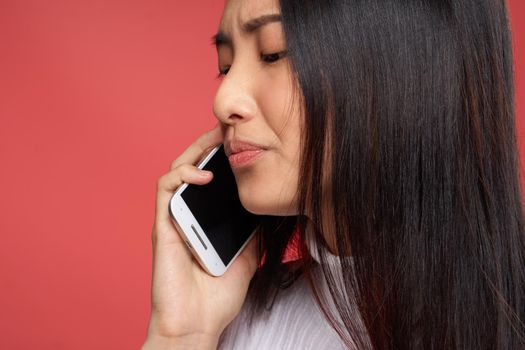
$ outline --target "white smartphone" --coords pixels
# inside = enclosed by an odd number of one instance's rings
[[[175,192],[169,201],[169,213],[190,250],[205,271],[214,276],[221,276],[241,252],[255,233],[260,221],[260,216],[248,212],[241,204],[234,175],[224,150],[224,146],[222,144],[212,149],[197,165],[198,168],[213,171],[213,179],[205,185],[199,185],[183,183]]]

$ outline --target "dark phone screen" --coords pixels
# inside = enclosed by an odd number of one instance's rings
[[[224,146],[222,145],[202,169],[213,171],[213,179],[208,184],[202,185],[189,184],[181,194],[188,207],[202,228],[224,264],[228,264],[260,222],[260,217],[249,212],[241,205],[234,175],[224,151]]]

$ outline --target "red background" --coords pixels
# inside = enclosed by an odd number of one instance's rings
[[[201,133],[216,123],[211,107],[219,81],[214,79],[217,69],[215,49],[210,45],[210,37],[217,31],[224,0],[177,1],[149,0],[110,0],[72,1],[0,0],[0,234],[0,349],[139,349],[148,324],[151,269],[151,228],[153,221],[157,178],[169,170],[170,163]],[[517,118],[520,153],[524,156],[525,82],[525,21],[518,21],[525,13],[525,3],[521,0],[509,0],[515,54]]]

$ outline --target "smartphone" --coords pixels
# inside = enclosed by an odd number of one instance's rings
[[[205,185],[199,185],[184,183],[178,187],[170,200],[168,208],[171,217],[193,255],[205,271],[214,276],[221,276],[241,252],[255,233],[260,221],[261,216],[249,212],[241,205],[235,178],[222,144],[212,149],[197,165],[198,168],[213,172],[213,179]]]

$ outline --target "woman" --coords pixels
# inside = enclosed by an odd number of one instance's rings
[[[384,0],[350,1],[322,0],[228,0],[215,39],[222,81],[213,106],[219,125],[202,136],[172,163],[171,171],[159,178],[155,222],[153,229],[154,262],[151,317],[144,349],[159,349],[165,347],[203,349],[251,344],[243,321],[246,314],[260,320],[267,312],[304,317],[300,323],[255,322],[256,334],[287,332],[292,337],[304,324],[317,325],[329,348],[391,349],[525,349],[525,244],[514,120],[512,50],[506,10],[503,0]],[[242,204],[253,213],[270,215],[242,254],[221,278],[211,277],[197,266],[169,219],[167,206],[170,196],[181,182],[205,184],[214,176],[199,171],[193,164],[210,148],[222,142],[230,149],[246,141],[264,150],[258,157],[234,171]],[[327,321],[286,302],[294,296],[307,297],[301,283],[308,283]],[[284,263],[282,256],[295,231],[299,236],[300,260]],[[278,336],[267,343],[275,349],[305,348]],[[316,344],[320,335],[303,332],[302,336]],[[328,323],[334,330],[330,334],[324,327]]]

